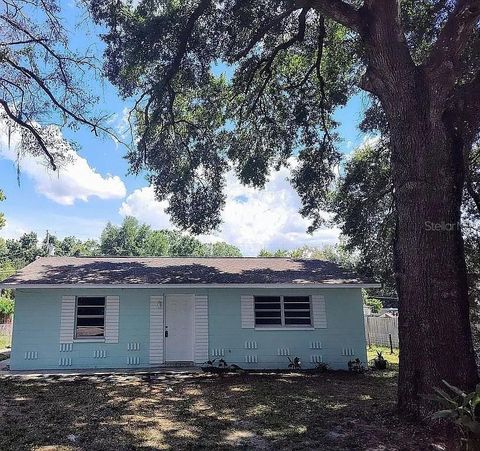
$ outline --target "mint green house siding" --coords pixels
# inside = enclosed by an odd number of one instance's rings
[[[17,288],[11,362],[11,370],[141,368],[160,366],[186,358],[175,359],[175,351],[167,352],[168,340],[185,335],[185,340],[192,340],[191,361],[199,365],[208,358],[223,358],[228,362],[247,368],[285,368],[288,364],[288,358],[299,357],[306,368],[322,361],[337,369],[346,369],[348,361],[357,357],[366,362],[365,338],[361,289],[357,287],[327,288],[248,288],[69,288]],[[313,325],[318,327],[277,328],[255,327],[248,317],[249,299],[257,295],[306,296],[324,301],[319,310],[312,307]],[[73,332],[75,299],[79,296],[103,296],[112,301],[112,307],[107,307],[105,339],[93,340],[75,339]],[[184,295],[193,302],[192,329],[189,323],[180,333],[179,328],[168,331],[169,337],[165,338],[166,304],[176,299],[173,295]],[[316,313],[323,318],[315,318]]]
[[[89,290],[37,289],[16,289],[16,309],[13,328],[11,363],[11,370],[51,369],[116,368],[140,366],[144,367],[149,365],[148,355],[149,333],[149,312],[148,308],[149,294],[141,290]],[[107,296],[112,294],[119,296],[120,309],[118,343],[106,343],[102,340],[98,341],[75,341],[70,344],[60,344],[62,297],[66,295],[80,296],[85,295]],[[129,364],[128,357],[135,358],[129,361],[139,364]]]
[[[337,369],[346,369],[348,361],[354,357],[341,354],[352,354],[365,362],[366,358],[366,350],[361,289],[342,289],[280,289],[258,290],[243,289],[239,290],[210,291],[209,308],[210,353],[221,354],[227,362],[253,368],[285,368],[288,364],[287,352],[292,360],[296,355],[301,359],[303,367],[313,367],[312,360],[322,361]],[[306,295],[311,296],[316,294],[323,295],[325,300],[327,327],[318,329],[310,328],[280,328],[276,330],[269,328],[241,328],[241,295]],[[245,356],[250,356],[255,363],[247,363]]]

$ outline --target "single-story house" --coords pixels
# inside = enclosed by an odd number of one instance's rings
[[[303,367],[313,367],[315,363],[324,362],[333,368],[347,368],[348,361],[355,358],[366,361],[365,335],[361,289],[377,286],[328,261],[281,258],[166,258],[52,257],[38,259],[1,283],[0,288],[15,288],[15,307],[11,361],[11,370],[121,368],[137,368],[200,364],[210,359],[223,359],[228,363],[247,368],[287,368],[289,358],[300,357]]]

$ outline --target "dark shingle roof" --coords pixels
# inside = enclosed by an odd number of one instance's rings
[[[38,259],[1,283],[4,286],[72,284],[110,284],[114,285],[139,284],[301,284],[369,284],[373,282],[361,279],[356,275],[331,262],[319,260],[280,258],[227,258],[161,257],[142,258],[132,257],[44,257]]]

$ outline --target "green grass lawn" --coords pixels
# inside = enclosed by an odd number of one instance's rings
[[[372,345],[369,349],[367,346],[367,354],[369,362],[374,359],[377,355],[377,351],[380,351],[385,359],[392,364],[398,365],[399,361],[399,349],[395,348],[393,349],[394,353],[392,355],[389,347],[385,347]]]
[[[0,377],[0,414],[2,419],[1,450],[149,450],[168,449],[177,450],[194,449],[217,450],[244,449],[289,450],[293,449],[348,450],[360,449],[383,450],[445,449],[430,447],[432,443],[443,447],[444,439],[436,435],[425,425],[411,423],[400,419],[395,412],[395,402],[397,375],[395,371],[376,372],[359,375],[343,372],[329,372],[318,375],[282,374],[253,374],[220,376],[196,375],[154,375],[43,377]]]
[[[9,348],[11,345],[11,337],[9,336],[4,336],[0,335],[0,350],[2,349]]]

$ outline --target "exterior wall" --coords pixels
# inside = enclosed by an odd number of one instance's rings
[[[284,368],[288,365],[287,352],[291,358],[298,356],[305,368],[312,366],[311,359],[321,360],[333,368],[345,369],[349,360],[357,357],[366,362],[366,355],[361,290],[357,288],[339,289],[230,289],[213,288],[192,290],[182,289],[17,289],[14,322],[11,364],[11,370],[111,368],[150,367],[150,297],[171,294],[193,293],[197,296],[208,296],[208,345],[210,358],[223,358],[228,362],[247,368]],[[268,330],[241,328],[241,295],[294,295],[324,295],[326,303],[327,328],[299,330],[291,329]],[[90,342],[75,341],[71,344],[60,344],[60,324],[62,299],[64,295],[77,296],[86,295],[119,296],[120,306],[118,343]]]
[[[209,304],[210,356],[217,359],[224,358],[227,363],[233,363],[246,368],[286,368],[289,362],[286,353],[288,352],[290,358],[299,357],[303,368],[313,367],[312,359],[323,361],[334,369],[346,369],[348,361],[357,357],[366,362],[366,348],[361,289],[345,289],[296,289],[292,290],[272,289],[268,290],[268,295],[310,295],[319,294],[325,296],[327,328],[301,330],[289,329],[267,330],[260,328],[241,328],[240,295],[265,295],[267,290],[209,290]],[[258,361],[248,364],[248,360]],[[345,349],[349,355],[343,355]]]
[[[149,311],[150,293],[140,290],[74,290],[52,289],[25,290],[17,289],[16,298],[11,357],[11,370],[104,368],[148,366],[149,362]],[[72,345],[66,344],[60,345],[60,327],[62,300],[63,295],[97,295],[101,296],[116,295],[120,296],[119,335],[118,343],[74,341]],[[138,343],[138,350],[132,351],[128,350],[132,343]],[[138,364],[134,365],[128,363],[128,357],[133,357]]]

